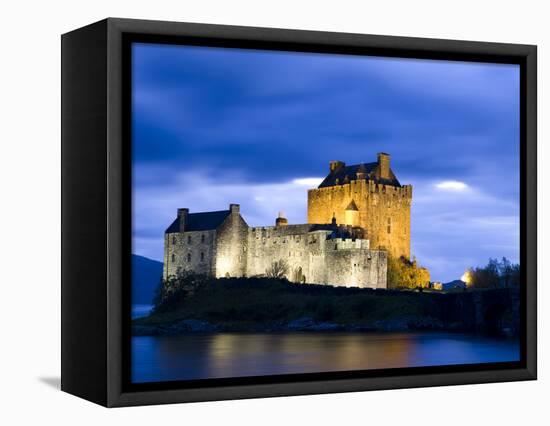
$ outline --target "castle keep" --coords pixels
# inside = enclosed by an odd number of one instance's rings
[[[241,215],[239,205],[231,204],[227,210],[191,214],[187,208],[178,209],[178,216],[164,233],[164,279],[186,270],[217,277],[238,277],[264,275],[274,262],[283,260],[287,268],[284,275],[292,282],[376,288],[387,288],[387,254],[410,257],[410,209],[412,190],[411,185],[401,186],[389,166],[389,155],[381,153],[376,163],[347,166],[341,161],[331,161],[329,173],[319,187],[308,191],[308,224],[291,224],[280,214],[273,226],[250,227]]]
[[[335,216],[337,223],[361,227],[367,231],[371,247],[388,251],[392,256],[410,258],[410,212],[412,197],[412,186],[400,184],[390,167],[390,155],[383,153],[378,153],[378,162],[348,166],[339,160],[330,162],[329,173],[317,189],[308,190],[308,223],[328,223]]]

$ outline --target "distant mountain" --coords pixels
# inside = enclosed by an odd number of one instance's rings
[[[162,263],[145,257],[133,254],[132,257],[132,304],[151,304],[156,289],[162,277],[163,267]]]
[[[462,288],[460,289],[466,288],[466,283],[463,281],[458,279],[450,282],[446,283],[443,284],[443,290],[448,290],[456,288]]]

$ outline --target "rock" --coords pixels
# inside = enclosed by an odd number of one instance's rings
[[[172,324],[168,327],[166,329],[167,334],[176,334],[194,332],[213,332],[220,331],[219,327],[210,323],[206,321],[199,320],[193,319],[185,319]]]
[[[312,318],[310,317],[303,317],[291,321],[287,324],[286,328],[291,331],[302,331],[308,329],[314,325],[315,324]]]
[[[321,322],[323,323],[319,323],[312,325],[309,329],[309,330],[314,331],[340,331],[344,329],[342,325],[334,323],[326,322]]]
[[[314,321],[311,317],[303,317],[291,321],[286,325],[285,329],[289,331],[339,331],[344,330],[344,327],[340,324],[328,322],[318,322]]]

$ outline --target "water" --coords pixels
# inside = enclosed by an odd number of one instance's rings
[[[178,336],[137,336],[132,338],[132,381],[143,382],[253,376],[389,368],[497,362],[519,360],[519,344],[516,340],[497,339],[451,333],[272,333],[257,334],[239,333],[218,333],[214,334],[193,334]]]
[[[152,308],[152,305],[148,304],[133,304],[132,307],[132,319],[148,316]]]

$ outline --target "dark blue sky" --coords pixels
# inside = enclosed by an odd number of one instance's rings
[[[279,209],[285,211],[291,223],[306,222],[307,189],[315,186],[328,173],[328,161],[338,159],[350,164],[375,161],[377,151],[391,153],[392,168],[402,184],[413,184],[412,231],[412,251],[420,263],[429,267],[434,280],[448,281],[459,277],[467,267],[485,264],[490,256],[519,259],[519,67],[507,65],[214,48],[136,44],[133,48],[134,253],[162,261],[163,231],[172,220],[178,207],[189,207],[191,212],[226,209],[229,203],[240,203],[243,215],[250,225],[271,225]]]

